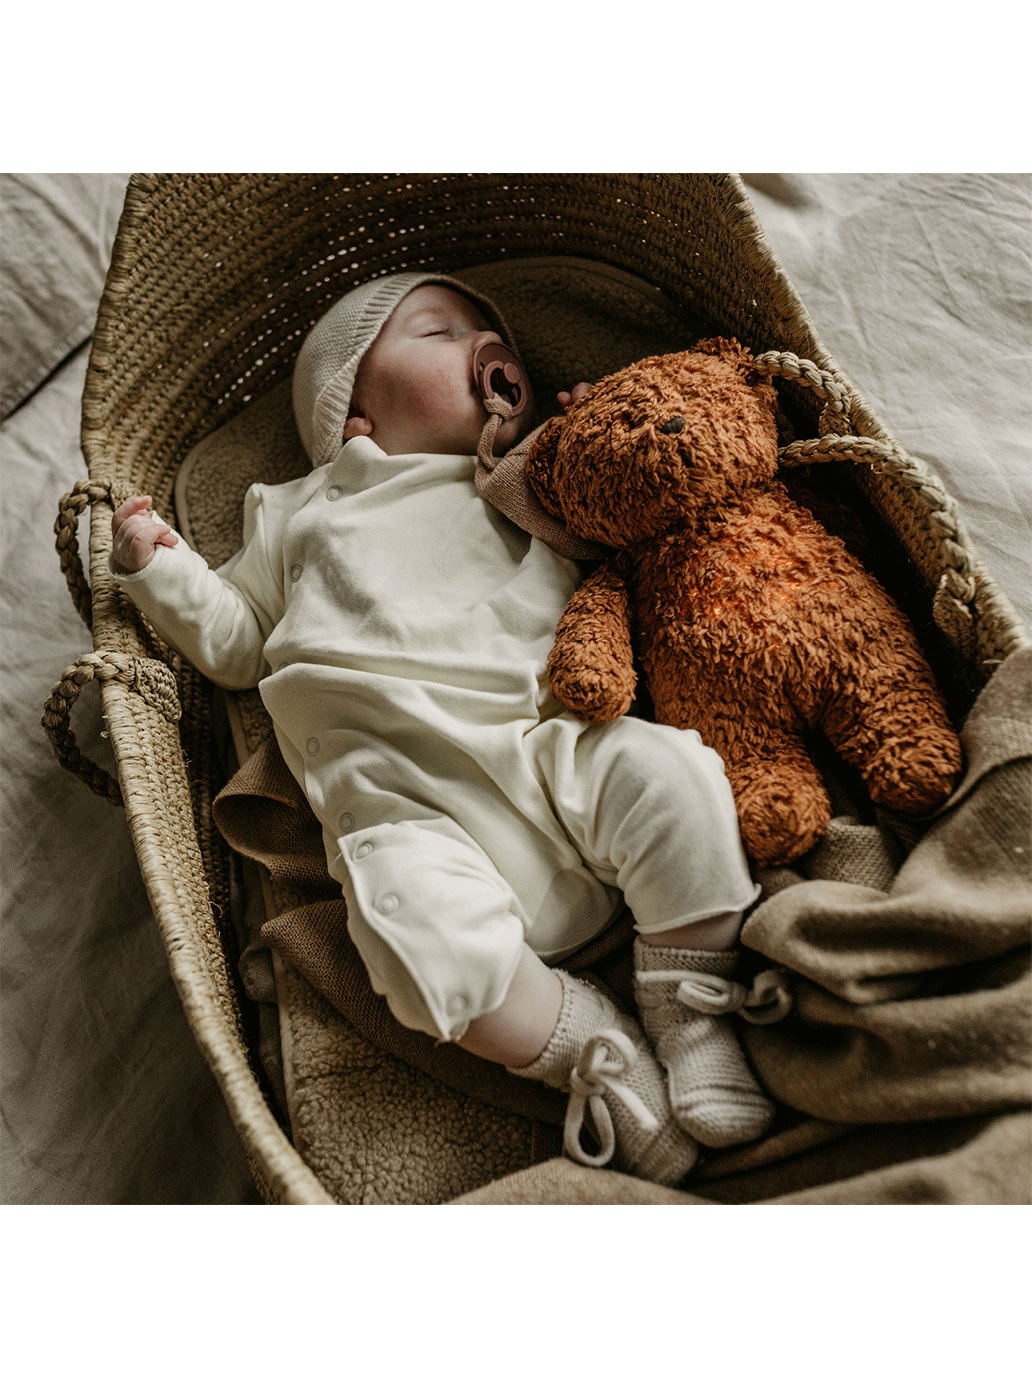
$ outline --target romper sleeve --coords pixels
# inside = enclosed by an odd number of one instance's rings
[[[164,640],[218,685],[235,690],[254,687],[268,671],[263,648],[285,609],[282,579],[282,523],[277,520],[276,501],[268,502],[270,490],[258,484],[249,489],[245,502],[243,548],[216,572],[179,534],[175,547],[157,546],[146,568],[132,575],[111,574]]]

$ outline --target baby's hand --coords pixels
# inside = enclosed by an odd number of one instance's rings
[[[592,385],[582,381],[575,386],[572,392],[561,391],[556,395],[564,413],[574,403],[579,402],[591,389]]]
[[[139,495],[126,500],[114,513],[112,519],[113,544],[111,566],[114,572],[124,575],[139,572],[147,566],[157,545],[174,546],[179,539],[169,526],[156,517],[152,509],[151,496]]]

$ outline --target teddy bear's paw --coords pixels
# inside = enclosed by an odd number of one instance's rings
[[[611,721],[627,713],[633,702],[636,678],[614,667],[609,673],[595,665],[581,668],[551,665],[549,677],[553,694],[566,709],[585,721],[599,723]]]
[[[897,739],[884,743],[863,771],[869,792],[874,803],[909,815],[919,815],[932,811],[944,803],[951,793],[959,777],[962,762],[959,742],[952,733],[941,732],[921,739]]]
[[[828,798],[822,787],[814,781],[801,778],[793,788],[791,783],[773,779],[751,784],[736,796],[742,842],[748,854],[761,866],[784,866],[812,849],[824,834],[831,815]]]

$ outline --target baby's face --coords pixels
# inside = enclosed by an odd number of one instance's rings
[[[488,415],[474,381],[472,359],[481,343],[500,340],[470,300],[445,286],[430,284],[414,289],[400,302],[361,361],[352,394],[352,406],[343,439],[366,433],[388,454],[423,453],[474,454]],[[494,449],[501,452],[511,447],[532,424],[533,398],[523,414],[500,427]]]

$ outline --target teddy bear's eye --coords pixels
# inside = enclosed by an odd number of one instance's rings
[[[674,417],[657,428],[661,433],[668,434],[677,434],[682,431],[684,423],[683,418],[679,417]]]

